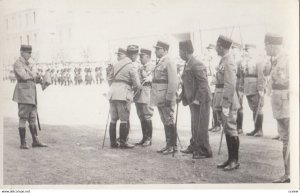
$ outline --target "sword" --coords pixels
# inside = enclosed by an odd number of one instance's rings
[[[39,119],[38,112],[36,113],[37,119],[37,120],[39,131],[41,131],[40,120]]]
[[[103,150],[104,146],[106,135],[108,122],[110,113],[110,111],[109,109],[106,123],[106,126],[103,140],[102,148]]]

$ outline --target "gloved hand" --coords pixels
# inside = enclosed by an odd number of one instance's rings
[[[200,104],[198,100],[194,100],[193,103],[194,104],[200,105],[198,104]]]
[[[170,100],[165,100],[165,106],[167,107],[171,107],[172,101]]]
[[[223,115],[224,114],[227,118],[229,115],[230,109],[228,108],[222,108]]]
[[[152,82],[152,75],[150,75],[148,76],[143,79],[143,83],[150,82]]]
[[[264,95],[264,91],[258,91],[260,97],[262,97]]]
[[[37,84],[41,84],[43,82],[42,77],[38,75],[35,79],[35,81]]]

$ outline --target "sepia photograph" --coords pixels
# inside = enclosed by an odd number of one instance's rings
[[[122,0],[0,0],[0,60],[1,82],[0,89],[1,135],[0,139],[1,153],[1,187],[3,191],[8,189],[29,190],[37,187],[48,189],[56,187],[66,188],[87,187],[101,188],[105,187],[174,188],[212,189],[228,187],[246,189],[276,189],[299,190],[299,1],[291,0]]]

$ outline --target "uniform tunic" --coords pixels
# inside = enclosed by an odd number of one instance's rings
[[[218,118],[222,123],[224,130],[227,135],[234,136],[238,136],[237,129],[236,121],[237,115],[237,110],[240,106],[236,91],[236,66],[233,59],[231,54],[229,53],[223,56],[217,69],[216,78],[216,85],[215,96],[213,102],[214,110],[218,111]],[[229,108],[229,116],[226,118],[222,112],[222,108]]]

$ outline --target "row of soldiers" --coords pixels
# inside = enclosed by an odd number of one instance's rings
[[[238,169],[240,165],[239,160],[239,147],[240,143],[237,125],[237,114],[241,106],[237,86],[237,63],[232,54],[233,41],[227,37],[220,35],[217,41],[215,50],[221,58],[215,74],[215,87],[213,98],[209,86],[207,69],[204,64],[193,56],[194,49],[191,40],[179,42],[179,55],[185,62],[184,69],[181,77],[182,81],[178,80],[177,66],[168,55],[169,45],[159,40],[155,46],[156,64],[151,63],[151,49],[141,49],[135,45],[129,45],[126,50],[120,48],[117,53],[118,62],[112,66],[108,74],[110,111],[111,119],[109,129],[111,148],[131,148],[135,147],[128,142],[130,124],[129,119],[132,101],[134,102],[140,119],[143,137],[136,145],[150,146],[152,142],[152,125],[153,107],[157,107],[165,132],[166,146],[156,152],[165,155],[177,153],[177,129],[174,118],[175,107],[180,101],[185,106],[189,106],[191,114],[191,136],[190,145],[181,153],[192,154],[192,159],[205,159],[213,156],[209,141],[208,128],[211,103],[217,117],[217,122],[221,124],[225,133],[228,152],[228,159],[216,166],[226,171]],[[283,143],[283,155],[285,174],[275,183],[285,183],[290,181],[289,140],[289,90],[288,57],[282,50],[282,37],[272,34],[265,34],[265,48],[268,56],[271,56],[271,64],[264,73],[270,74],[272,89],[272,106],[274,118],[277,120],[278,130]],[[31,55],[32,47],[27,45],[21,45],[21,57],[14,63],[14,70],[17,80],[13,100],[18,103],[19,129],[21,144],[20,149],[28,149],[25,134],[25,126],[28,121],[33,140],[32,147],[46,147],[47,145],[40,142],[37,135],[36,119],[37,113],[36,84],[41,84],[44,90],[49,84],[47,78],[39,76],[31,67],[28,61]],[[256,86],[257,92],[253,97],[258,97],[261,102],[262,90]],[[119,139],[117,141],[116,124],[120,120]],[[141,62],[140,68],[135,63],[138,56]],[[181,93],[176,92],[180,84],[182,89]],[[249,102],[253,98],[247,97]],[[250,76],[249,78],[258,78]]]

